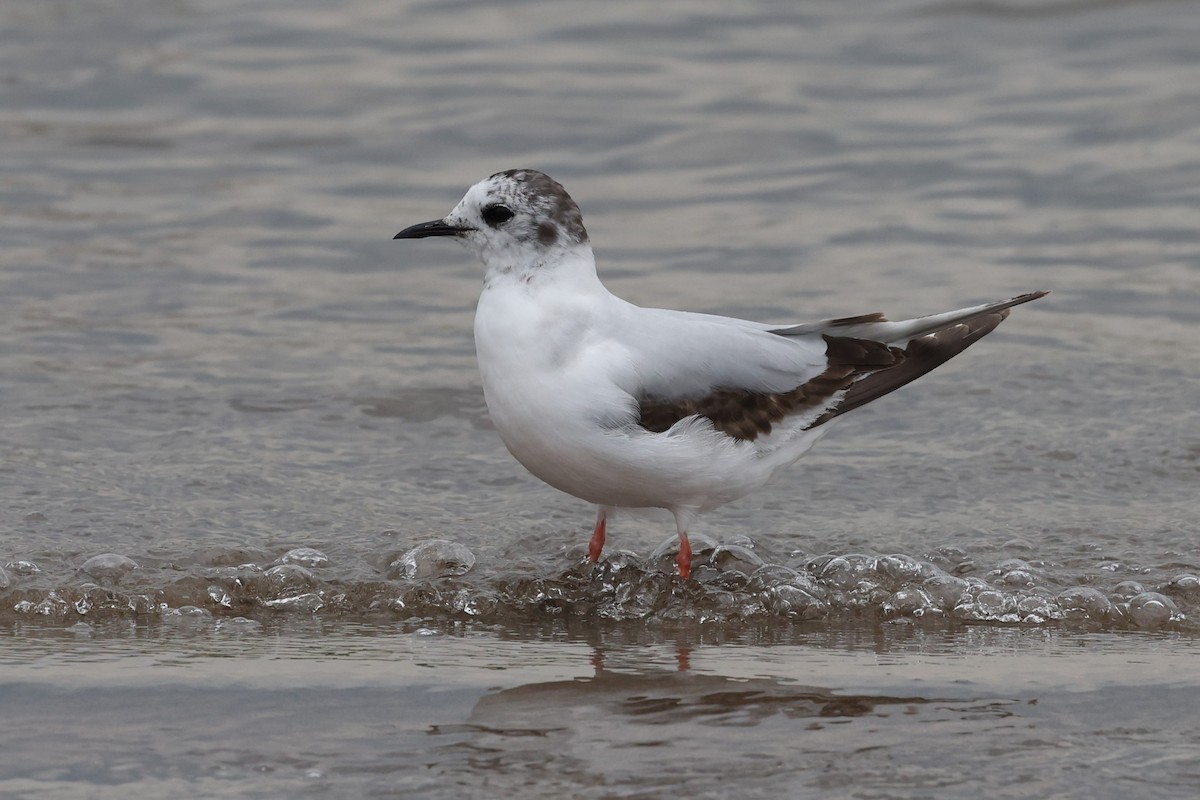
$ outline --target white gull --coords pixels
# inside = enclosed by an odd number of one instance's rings
[[[698,514],[754,492],[807,451],[828,430],[830,421],[922,376],[991,332],[1015,306],[1046,295],[1035,291],[1006,300],[902,321],[889,321],[878,313],[797,325],[772,325],[713,315],[636,306],[610,293],[598,279],[592,248],[578,207],[559,183],[533,169],[501,171],[473,186],[445,218],[412,226],[395,235],[396,240],[450,235],[477,253],[485,266],[484,286],[475,315],[474,331],[479,367],[490,417],[509,451],[530,472],[552,486],[598,506],[588,555],[599,561],[610,513],[617,508],[666,508],[674,515],[680,546],[676,562],[684,580],[691,574],[691,547],[686,533]]]

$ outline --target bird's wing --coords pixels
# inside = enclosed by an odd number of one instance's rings
[[[1044,292],[900,322],[891,322],[875,314],[783,328],[729,318],[660,309],[634,309],[619,330],[631,364],[621,387],[637,401],[638,425],[650,431],[665,432],[680,421],[696,415],[711,420],[715,428],[737,439],[754,439],[785,419],[809,429],[902,387],[950,359],[990,332],[1008,315],[1008,308],[1044,296]]]
[[[897,349],[879,342],[811,334],[781,336],[770,331],[769,326],[735,319],[657,309],[637,309],[620,328],[620,338],[630,363],[617,382],[636,404],[636,424],[653,432],[667,432],[679,421],[697,416],[707,418],[719,430],[738,440],[753,440],[786,418],[803,426],[801,415],[810,421],[829,412],[832,403],[862,370],[891,366],[900,356]]]

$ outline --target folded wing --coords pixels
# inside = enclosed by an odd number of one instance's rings
[[[920,377],[974,344],[1006,318],[1011,307],[1042,297],[1046,292],[1035,292],[1004,301],[898,322],[887,321],[880,313],[780,328],[721,317],[646,309],[647,314],[673,316],[672,325],[649,325],[644,332],[671,330],[670,341],[638,339],[638,325],[632,322],[626,333],[633,336],[634,352],[645,357],[636,360],[634,386],[625,387],[637,400],[638,425],[652,432],[665,432],[681,421],[696,417],[708,418],[716,429],[737,440],[754,440],[784,420],[808,430],[883,396]],[[647,363],[657,365],[652,372],[636,368]]]

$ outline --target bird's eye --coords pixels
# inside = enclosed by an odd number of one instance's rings
[[[514,216],[514,212],[506,206],[498,204],[493,204],[482,209],[481,215],[483,220],[490,226],[494,228],[503,223],[509,220]]]

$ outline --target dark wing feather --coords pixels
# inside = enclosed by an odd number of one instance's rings
[[[700,397],[667,399],[644,396],[639,402],[639,425],[653,432],[665,432],[682,419],[699,416],[709,419],[715,428],[738,440],[752,440],[771,431],[773,425],[793,414],[821,408],[838,393],[850,389],[859,378],[874,371],[893,367],[904,359],[904,351],[879,342],[825,335],[827,366],[822,373],[786,392],[764,393],[729,387],[719,387]]]
[[[912,339],[902,352],[902,356],[893,366],[878,370],[869,370],[856,379],[839,401],[813,422],[809,427],[816,427],[836,417],[881,397],[919,378],[963,351],[996,328],[1009,314],[1008,308],[978,315]]]
[[[771,333],[782,336],[801,336],[811,334],[825,333],[831,329],[876,323],[887,322],[886,316],[880,312],[866,314],[795,325],[770,330]]]

